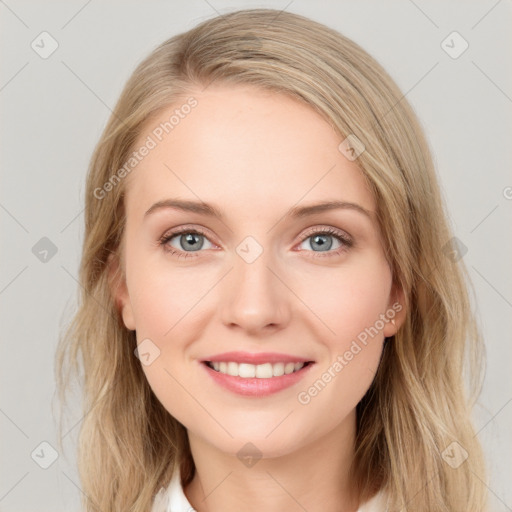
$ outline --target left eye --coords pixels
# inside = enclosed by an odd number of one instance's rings
[[[345,248],[350,246],[350,240],[334,231],[330,230],[326,230],[322,231],[318,231],[305,237],[301,243],[301,245],[309,241],[310,248],[317,249],[319,251],[313,250],[313,252],[327,252],[334,248],[334,253],[336,250]],[[333,243],[332,239],[334,239],[336,244],[337,242],[339,247],[333,247]]]

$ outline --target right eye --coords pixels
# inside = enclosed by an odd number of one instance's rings
[[[211,244],[207,238],[205,233],[196,228],[193,229],[185,227],[166,233],[160,238],[159,243],[163,246],[164,250],[179,257],[191,257],[193,252],[200,252],[204,245],[205,240]],[[206,247],[207,249],[212,247]]]

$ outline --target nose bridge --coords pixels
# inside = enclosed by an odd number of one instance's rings
[[[245,329],[256,330],[269,325],[280,326],[287,318],[288,305],[286,303],[286,294],[279,280],[274,274],[275,263],[272,257],[272,251],[266,250],[252,237],[247,237],[236,249],[237,254],[234,255],[234,267],[230,274],[229,289],[222,299],[223,309],[223,320],[228,325],[236,324]]]

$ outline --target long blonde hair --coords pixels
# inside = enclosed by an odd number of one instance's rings
[[[468,297],[469,277],[462,261],[457,257],[428,145],[414,112],[386,71],[356,43],[327,27],[299,15],[265,8],[237,11],[211,19],[162,43],[136,68],[125,87],[92,156],[86,183],[84,242],[79,275],[81,287],[78,309],[60,340],[55,364],[61,401],[65,401],[70,378],[82,372],[84,418],[79,435],[78,462],[85,510],[148,512],[157,489],[168,484],[174,471],[180,471],[183,485],[190,483],[195,471],[185,427],[172,417],[154,396],[135,355],[135,333],[125,328],[111,292],[110,257],[121,260],[124,223],[124,180],[119,180],[104,193],[98,193],[128,159],[149,117],[187,96],[193,88],[204,88],[214,81],[220,84],[250,84],[287,95],[314,108],[343,138],[353,134],[367,148],[356,160],[375,197],[385,248],[395,280],[404,290],[407,317],[397,334],[385,343],[381,363],[370,389],[357,407],[357,431],[352,478],[363,502],[382,488],[389,496],[390,510],[422,512],[482,512],[486,506],[484,457],[471,423],[471,411],[481,390],[484,348]],[[455,451],[459,459],[469,456],[459,467],[448,463]]]

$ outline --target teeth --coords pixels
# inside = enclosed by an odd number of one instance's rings
[[[273,376],[273,368],[271,363],[264,363],[266,364],[256,365],[255,376],[258,378],[269,378]]]
[[[228,362],[227,365],[227,374],[236,376],[237,375],[239,370],[238,367],[237,363],[233,362]]]
[[[293,362],[289,363],[286,363],[284,367],[284,373],[286,374],[293,373],[294,371],[295,363],[291,363]]]
[[[293,363],[274,363],[276,364],[267,363],[256,365],[244,363],[228,362],[213,362],[208,365],[221,373],[233,376],[238,376],[244,378],[269,378],[281,376],[285,374],[290,374],[299,370],[306,364],[301,362]]]
[[[230,375],[237,376],[237,375],[244,378],[254,378],[256,374],[256,366],[251,364],[242,363],[238,364],[234,362],[228,363],[228,372]],[[229,366],[231,366],[232,371],[233,372],[229,373]]]

